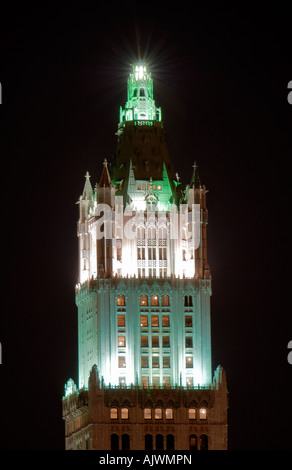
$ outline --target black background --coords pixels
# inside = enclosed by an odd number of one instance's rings
[[[2,198],[2,280],[0,341],[2,345],[0,448],[22,450],[64,450],[64,427],[61,404],[65,382],[71,377],[77,382],[77,312],[73,290],[78,276],[76,225],[79,209],[75,204],[83,190],[85,172],[90,171],[92,184],[99,180],[104,158],[110,160],[115,149],[120,106],[125,104],[127,78],[140,50],[152,73],[156,103],[162,109],[166,139],[173,163],[185,186],[190,180],[194,161],[198,162],[200,178],[209,191],[208,259],[213,280],[212,317],[213,370],[219,363],[226,369],[229,393],[229,449],[291,449],[292,391],[292,366],[287,362],[288,342],[292,339],[290,281],[290,210],[291,186],[290,175],[292,106],[287,102],[288,83],[292,78],[291,7],[267,3],[261,10],[249,5],[229,7],[221,3],[204,7],[201,2],[97,2],[90,6],[83,3],[23,5],[12,4],[1,14],[1,38],[0,79],[2,85],[1,128]]]

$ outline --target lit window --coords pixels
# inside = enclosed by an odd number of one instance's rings
[[[149,367],[148,362],[148,356],[141,356],[141,367],[143,368],[147,368]]]
[[[126,366],[126,361],[125,356],[118,356],[118,367],[121,368],[125,368]]]
[[[207,419],[207,410],[204,408],[200,408],[199,413],[200,420],[201,419]]]
[[[155,408],[155,419],[162,419],[162,409],[160,408]]]
[[[195,408],[191,408],[188,410],[189,418],[190,419],[196,419],[196,410]]]
[[[143,226],[139,226],[137,229],[137,238],[140,239],[144,239],[145,237],[145,228]],[[145,185],[143,185],[143,189],[145,189],[145,187],[144,187]]]
[[[193,360],[192,356],[187,356],[186,359],[186,368],[192,368],[193,366]]]
[[[149,378],[147,377],[142,377],[142,384],[143,388],[148,388],[149,386]]]
[[[167,419],[173,419],[173,409],[171,408],[166,408],[165,413],[166,420]]]
[[[170,377],[163,377],[163,386],[167,388],[171,387],[170,386]]]
[[[191,377],[187,377],[186,379],[186,383],[187,387],[192,387],[193,385],[193,378]]]
[[[158,306],[159,304],[159,300],[158,295],[152,295],[151,298],[151,306]]]
[[[128,419],[129,415],[129,411],[128,408],[124,408],[126,407],[122,408],[121,409],[121,419]]]
[[[163,336],[163,347],[166,348],[170,347],[170,341],[169,336]]]
[[[161,185],[159,184],[157,188],[159,190],[161,190]]]
[[[148,347],[148,336],[141,336],[141,347]]]
[[[144,419],[152,419],[152,412],[151,408],[145,408],[144,411]]]
[[[144,297],[142,294],[140,297],[140,306],[148,306],[148,298],[145,294]]]
[[[186,316],[185,319],[185,327],[192,327],[192,316]]]
[[[152,347],[157,347],[155,348],[159,347],[159,337],[157,336],[152,336]]]
[[[117,419],[118,417],[118,412],[117,408],[111,408],[110,411],[110,419]]]
[[[152,367],[155,368],[159,368],[159,356],[153,356],[152,359]]]
[[[151,326],[154,327],[159,327],[159,317],[156,315],[152,315],[151,318]]]
[[[124,327],[125,325],[125,315],[118,315],[118,326],[120,327]]]
[[[160,384],[160,380],[159,377],[152,377],[152,384],[154,388],[158,388]]]
[[[126,345],[126,343],[125,336],[118,336],[118,346],[121,347],[125,347]]]
[[[143,327],[148,327],[148,316],[146,315],[141,315],[140,318],[140,326]]]
[[[168,327],[170,326],[169,321],[169,317],[168,315],[164,315],[163,317],[162,315],[162,326],[164,327]]]
[[[163,296],[165,295],[162,296],[162,301],[161,305],[164,306],[168,306],[170,305],[169,300],[169,296],[167,295]]]
[[[118,295],[117,298],[117,305],[120,306],[125,306],[125,296],[123,295]]]
[[[163,368],[169,368],[170,366],[170,357],[168,356],[163,356]]]
[[[126,378],[124,377],[119,377],[119,384],[121,387],[125,387],[126,383]]]

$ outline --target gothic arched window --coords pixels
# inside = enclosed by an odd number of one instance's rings
[[[117,298],[117,305],[120,306],[125,306],[125,296],[123,295],[118,295]]]
[[[151,298],[151,306],[158,306],[159,304],[159,299],[158,295],[152,295]]]
[[[148,296],[146,295],[141,295],[140,298],[140,306],[148,306]]]

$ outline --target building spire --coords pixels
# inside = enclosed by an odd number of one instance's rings
[[[103,168],[100,181],[98,185],[100,187],[110,187],[111,185],[111,180],[108,169],[107,164],[107,160],[105,157],[103,164]]]
[[[191,181],[190,187],[199,188],[201,185],[201,183],[198,172],[198,166],[195,160],[193,167],[194,169]]]
[[[93,198],[93,190],[90,181],[90,176],[88,171],[87,170],[85,177],[86,179],[82,196],[82,200],[83,199],[89,200]]]

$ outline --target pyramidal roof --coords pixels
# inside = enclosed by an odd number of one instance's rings
[[[98,186],[99,187],[110,187],[111,185],[111,180],[110,175],[108,169],[107,163],[107,159],[104,159],[103,166],[103,168],[100,180]]]

